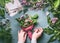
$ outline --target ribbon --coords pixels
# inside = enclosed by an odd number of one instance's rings
[[[32,30],[34,26],[35,25],[32,25],[26,28],[23,28],[22,26],[23,31],[25,31],[27,33],[30,40],[32,39]]]

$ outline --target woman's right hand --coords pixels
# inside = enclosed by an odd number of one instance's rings
[[[41,28],[37,28],[39,29],[35,29],[33,35],[32,34],[32,39],[36,40],[42,35],[43,29]]]

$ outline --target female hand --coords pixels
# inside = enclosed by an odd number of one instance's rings
[[[41,28],[37,29],[35,29],[33,35],[32,34],[32,39],[36,40],[42,35],[43,29]]]
[[[24,43],[26,39],[27,34],[22,30],[20,31],[18,31],[18,43]]]

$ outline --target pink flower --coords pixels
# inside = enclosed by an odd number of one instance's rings
[[[53,24],[57,22],[56,21],[59,19],[55,17],[56,18],[52,18],[51,20]]]
[[[22,0],[23,3],[26,3],[26,0]]]
[[[22,0],[22,5],[25,5],[27,3],[26,0]]]
[[[37,1],[36,6],[40,6],[40,2],[38,2]]]

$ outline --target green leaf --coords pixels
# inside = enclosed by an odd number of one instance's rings
[[[11,1],[9,0],[0,0],[0,6],[4,7],[5,9],[5,3]]]
[[[33,24],[37,24],[37,19],[33,19]]]
[[[54,31],[52,29],[46,28],[45,27],[44,32],[47,33],[49,35],[54,34]]]
[[[24,25],[24,21],[21,21],[19,22],[21,27],[22,26]]]
[[[4,17],[5,13],[6,12],[2,9],[0,9],[0,16]]]
[[[5,3],[11,2],[11,0],[5,0]]]
[[[24,8],[23,13],[26,13],[28,10],[29,9],[25,9]]]
[[[55,41],[57,37],[54,35],[49,39],[48,43]]]
[[[38,18],[38,14],[35,14],[35,15],[30,18],[32,19],[37,19]]]
[[[28,2],[30,2],[30,0],[25,0]]]
[[[37,0],[32,0],[33,2],[37,2]]]
[[[54,3],[54,9],[57,9],[60,4],[60,0],[56,0]]]
[[[5,7],[5,0],[0,0],[0,6]]]
[[[4,41],[2,42],[5,43],[12,43],[11,29],[9,24],[9,26],[7,26],[10,22],[6,20],[7,21],[3,21],[3,22],[1,20],[0,23],[1,21],[0,28],[0,40]],[[5,26],[3,23],[4,22],[6,22]],[[5,28],[4,29],[4,27],[5,27]]]
[[[51,21],[49,16],[48,14],[47,18],[49,25],[51,25]]]
[[[60,41],[60,33],[57,38],[58,41]]]

